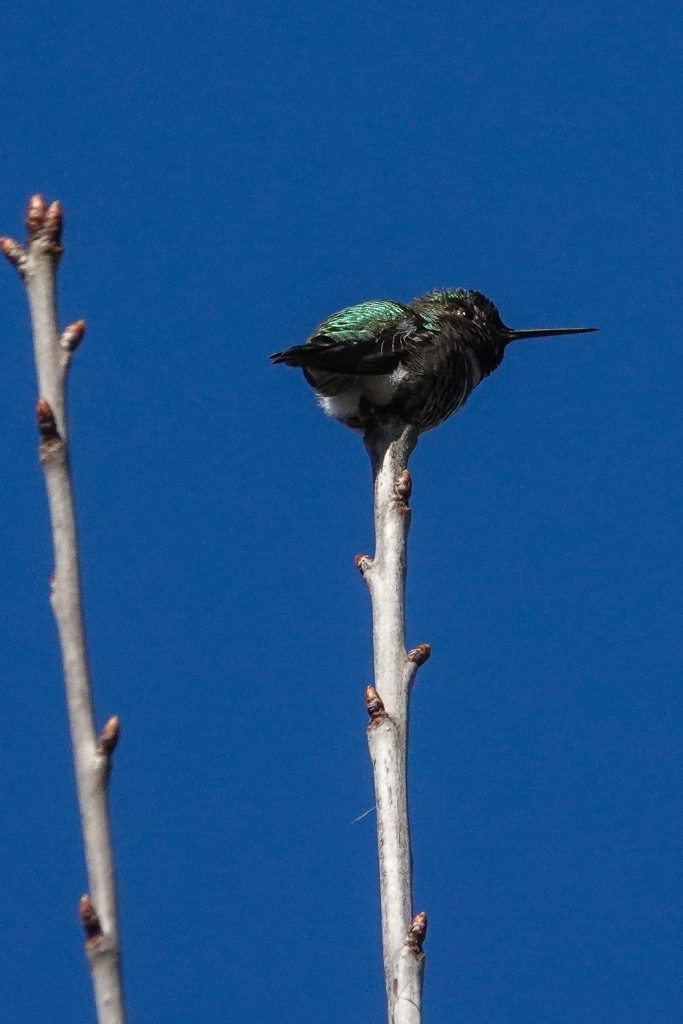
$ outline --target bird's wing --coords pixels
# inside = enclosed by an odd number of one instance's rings
[[[330,316],[318,326],[304,346],[295,346],[271,357],[273,361],[341,374],[360,375],[377,375],[392,372],[407,354],[419,333],[425,329],[425,320],[414,310],[400,303],[388,300],[375,300],[344,309]]]

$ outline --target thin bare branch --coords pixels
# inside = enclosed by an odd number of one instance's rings
[[[368,741],[373,768],[376,798],[383,950],[389,1024],[422,1024],[421,1006],[424,959],[422,944],[426,930],[426,915],[412,916],[412,869],[407,790],[407,752],[410,692],[417,669],[429,658],[430,648],[426,643],[408,652],[405,645],[405,622],[404,603],[407,562],[406,545],[411,516],[409,500],[413,483],[406,464],[417,442],[417,430],[397,419],[368,431],[364,439],[373,465],[376,547],[374,558],[360,554],[355,561],[369,588],[372,602],[375,686],[366,689],[366,704],[369,712]]]
[[[86,934],[86,950],[92,973],[99,1024],[124,1024],[125,1018],[119,952],[119,935],[114,867],[107,794],[110,762],[119,732],[118,718],[110,718],[98,738],[95,726],[82,606],[80,571],[75,512],[69,460],[66,406],[66,376],[71,356],[83,336],[85,325],[81,320],[59,333],[55,280],[61,253],[62,210],[58,202],[48,206],[40,195],[30,200],[27,212],[28,243],[25,250],[11,239],[0,240],[0,249],[19,270],[26,286],[32,323],[39,393],[37,419],[40,438],[40,458],[46,482],[54,545],[55,569],[52,579],[51,602],[56,619],[62,653],[69,716],[90,893],[81,899],[80,914]]]

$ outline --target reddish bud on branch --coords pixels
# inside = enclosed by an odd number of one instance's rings
[[[410,498],[412,491],[412,480],[410,472],[406,469],[397,476],[395,483],[395,491],[398,499],[407,504]]]
[[[26,255],[22,246],[14,239],[7,237],[0,237],[0,249],[7,260],[19,269],[23,266],[26,260]]]
[[[409,661],[413,662],[419,667],[425,663],[429,658],[431,654],[431,646],[426,643],[417,646],[409,651],[407,655]]]
[[[387,717],[384,705],[375,687],[370,685],[366,687],[365,696],[366,708],[370,717],[371,721]]]
[[[36,414],[37,424],[41,437],[45,442],[59,438],[59,434],[57,430],[55,418],[51,408],[49,404],[45,398],[41,397],[37,401]]]
[[[408,931],[406,943],[416,954],[423,955],[423,944],[425,940],[427,932],[427,916],[425,912],[420,912],[413,920]]]
[[[79,916],[86,935],[86,947],[91,947],[97,944],[101,939],[103,934],[99,919],[90,898],[89,894],[85,893],[81,898],[79,902]]]
[[[27,208],[26,217],[26,226],[31,237],[44,223],[47,208],[45,200],[42,195],[36,194],[30,198]]]
[[[84,337],[87,323],[83,320],[78,320],[65,328],[60,337],[60,343],[63,348],[69,352],[73,352],[77,349]]]
[[[120,736],[120,721],[118,716],[113,716],[108,719],[100,733],[98,740],[98,747],[105,756],[110,757],[113,753],[118,743]]]
[[[49,239],[58,246],[61,239],[63,223],[63,213],[60,201],[54,201],[47,209],[44,219],[44,226]]]

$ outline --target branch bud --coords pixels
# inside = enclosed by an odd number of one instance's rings
[[[86,948],[91,948],[99,943],[103,936],[101,925],[98,917],[89,895],[86,893],[81,898],[79,902],[79,916],[86,935]]]
[[[83,320],[78,320],[65,328],[60,337],[60,344],[67,352],[72,353],[77,349],[84,337],[87,323]]]
[[[33,236],[43,225],[47,210],[46,202],[42,195],[36,194],[30,198],[27,208],[25,223],[29,233],[29,237]]]
[[[61,239],[63,224],[63,213],[60,201],[53,201],[47,209],[44,219],[44,225],[48,239],[58,247]]]
[[[417,914],[414,918],[409,928],[406,940],[406,945],[418,955],[423,955],[423,944],[425,940],[427,932],[427,916],[424,911]]]
[[[397,476],[395,483],[395,492],[400,501],[407,505],[412,492],[412,480],[410,472],[406,469]]]
[[[366,554],[357,554],[354,560],[356,567],[362,575],[372,566],[373,562],[372,558]]]
[[[407,655],[408,660],[420,667],[430,658],[431,652],[431,645],[424,643],[410,650]]]
[[[14,239],[7,237],[0,237],[0,249],[8,261],[18,269],[21,270],[26,262],[26,255],[22,246]]]
[[[37,425],[43,441],[50,441],[57,440],[61,437],[58,432],[54,415],[50,406],[45,398],[41,397],[37,401],[36,413]]]
[[[120,721],[118,716],[113,716],[108,719],[100,733],[98,739],[98,748],[108,759],[112,755],[118,743],[120,736]]]
[[[370,685],[366,687],[365,696],[366,708],[370,717],[371,723],[387,717],[384,705],[375,687]]]

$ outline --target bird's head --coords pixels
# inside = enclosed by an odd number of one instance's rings
[[[451,317],[461,317],[483,331],[500,345],[500,358],[504,349],[512,341],[530,338],[577,334],[595,332],[597,328],[563,328],[513,329],[504,324],[494,303],[479,291],[460,289],[444,289],[433,291],[415,300],[411,305],[424,315],[429,317],[430,311],[434,317],[445,314]]]

